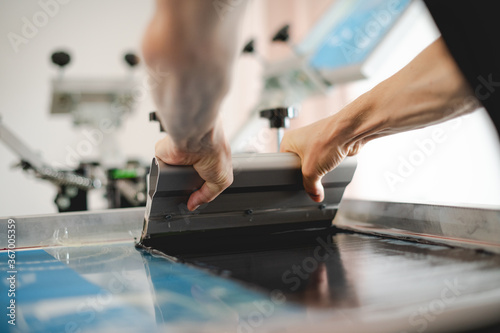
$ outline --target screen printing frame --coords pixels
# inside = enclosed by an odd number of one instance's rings
[[[145,208],[129,208],[92,212],[68,213],[31,216],[10,217],[16,221],[16,250],[36,248],[50,248],[55,252],[59,247],[63,251],[68,247],[83,247],[93,244],[100,244],[104,246],[113,242],[134,242],[139,236]],[[449,221],[454,221],[456,217],[460,217],[460,224],[456,225],[458,230],[483,219],[495,224],[500,214],[500,210],[440,206],[386,202],[376,202],[352,200],[346,200],[340,205],[339,217],[344,216],[352,209],[351,214],[365,215],[364,221],[375,217],[381,221],[386,217],[393,221],[398,218],[402,221],[402,226],[406,223],[418,225],[429,234],[440,234],[435,227],[435,223],[440,222],[436,216],[441,216]],[[408,313],[401,309],[386,317],[369,312],[365,313],[348,309],[336,314],[325,310],[321,312],[315,312],[314,331],[331,332],[331,327],[358,332],[369,330],[376,332],[399,331],[408,325]],[[432,331],[436,331],[457,329],[471,323],[487,325],[490,320],[497,318],[499,303],[497,294],[492,294],[488,297],[470,298],[464,296],[448,307],[432,323]],[[410,247],[407,242],[392,241],[375,238],[386,243],[385,247],[394,246],[394,250],[388,251],[394,255],[388,257],[386,263],[391,263],[395,253]],[[349,264],[357,267],[364,272],[366,257],[344,257]],[[290,327],[291,331],[299,332],[312,328],[309,321]],[[7,218],[0,220],[0,233],[7,235]],[[414,218],[411,222],[408,217],[411,211],[407,209],[412,207],[415,212],[434,212],[434,219],[428,213],[422,214],[412,213]],[[460,250],[454,254],[475,257],[474,251]],[[4,251],[7,246],[7,237],[0,239],[0,246]],[[421,241],[415,237],[416,231],[404,240]],[[411,250],[408,254],[409,261],[414,259]],[[443,237],[436,237],[435,243],[440,243]],[[432,252],[438,247],[430,246],[428,251]],[[400,238],[387,234],[387,238]],[[353,215],[351,221],[355,222]]]

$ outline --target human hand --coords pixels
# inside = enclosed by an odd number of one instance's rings
[[[168,135],[164,138],[156,143],[155,150],[155,156],[167,164],[174,165],[192,165],[205,182],[201,188],[191,194],[188,200],[187,205],[188,210],[194,211],[201,205],[212,201],[233,182],[233,173],[230,147],[224,136],[220,123],[221,122],[217,122],[215,128],[205,135],[201,141],[184,145],[179,145]]]
[[[304,188],[314,201],[321,202],[324,197],[324,190],[321,184],[321,178],[339,164],[346,156],[355,155],[365,143],[377,138],[420,128],[442,122],[473,111],[478,107],[478,102],[450,54],[443,40],[439,38],[401,70],[358,98],[336,114],[305,127],[287,132],[282,141],[280,149],[283,152],[293,152],[301,157]]]
[[[362,141],[356,141],[349,144],[349,137],[343,134],[337,122],[339,117],[337,115],[323,119],[308,126],[286,132],[280,146],[280,151],[296,153],[301,159],[303,179],[303,184],[306,191],[314,201],[319,202],[324,201],[324,189],[321,182],[323,176],[340,164],[345,157],[357,154],[362,146]]]

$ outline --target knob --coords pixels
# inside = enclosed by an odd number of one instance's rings
[[[255,51],[254,43],[254,39],[251,39],[244,47],[242,51],[242,53],[254,53]]]
[[[270,128],[289,128],[289,119],[294,118],[297,114],[296,109],[292,107],[277,107],[279,108],[268,109],[260,111],[260,117],[270,119]]]
[[[157,118],[157,114],[156,111],[153,111],[149,113],[149,121],[156,121],[158,122],[160,126],[160,130],[161,132],[165,132],[165,131],[158,117]]]
[[[277,33],[273,36],[272,41],[275,42],[287,42],[289,39],[289,28],[290,28],[289,24],[286,24],[286,25],[279,29]]]
[[[136,55],[133,53],[128,53],[124,55],[124,59],[128,65],[132,68],[138,65],[140,61],[140,58]]]
[[[260,117],[269,119],[271,128],[277,128],[277,151],[281,150],[280,149],[280,144],[283,138],[284,133],[284,129],[289,127],[289,119],[297,116],[298,112],[297,108],[291,107],[277,107],[279,108],[268,109],[260,111]]]
[[[69,54],[63,51],[59,51],[52,53],[51,58],[51,59],[53,63],[61,68],[62,68],[69,64],[71,60],[71,58]]]

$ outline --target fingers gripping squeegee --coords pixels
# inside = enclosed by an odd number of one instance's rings
[[[232,155],[234,180],[231,186],[209,204],[203,205],[193,212],[188,211],[186,204],[191,193],[202,186],[203,182],[193,167],[168,165],[157,159],[153,159],[149,180],[149,188],[143,230],[140,245],[154,248],[167,247],[170,251],[175,246],[188,246],[185,242],[192,243],[202,234],[223,236],[227,238],[239,233],[241,235],[278,233],[287,231],[330,226],[346,187],[352,179],[357,164],[353,158],[348,158],[323,178],[322,182],[325,189],[325,200],[321,203],[313,202],[304,190],[299,156],[291,153],[277,153],[273,154],[248,154]],[[169,236],[183,236],[183,241],[171,242],[174,238]],[[215,238],[212,237],[212,246],[216,246]]]

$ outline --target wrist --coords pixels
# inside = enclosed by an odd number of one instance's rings
[[[330,141],[340,147],[350,147],[357,143],[365,143],[376,137],[380,136],[387,127],[388,122],[385,116],[385,112],[380,112],[374,97],[376,93],[369,91],[359,97],[336,114],[330,117],[329,126],[333,129]]]
[[[210,81],[206,75],[201,75],[197,80],[195,75],[189,75],[176,73],[170,76],[168,83],[163,88],[156,101],[159,110],[158,114],[163,126],[172,139],[176,146],[181,150],[187,152],[205,150],[213,146],[213,143],[217,141],[218,128],[221,127],[218,123],[219,111],[220,105],[228,87],[228,80],[220,74],[213,75]]]
[[[226,141],[223,132],[222,127],[218,119],[211,127],[209,127],[189,134],[187,136],[185,132],[184,135],[172,136],[172,140],[177,150],[187,153],[192,153],[196,154],[205,153],[209,154],[219,150],[228,150],[229,146]]]
[[[187,153],[199,153],[208,149],[210,149],[214,146],[213,141],[213,129],[209,129],[207,132],[187,133],[182,133],[170,132],[168,133],[172,139],[172,143],[177,151]]]

